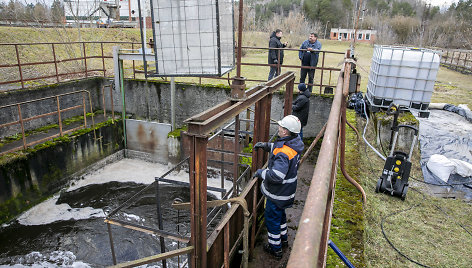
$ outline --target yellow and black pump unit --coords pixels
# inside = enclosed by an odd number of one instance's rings
[[[398,114],[402,111],[402,107],[398,108],[392,104],[386,113],[394,115],[394,120],[392,130],[391,148],[390,153],[387,158],[381,175],[377,183],[375,191],[384,193],[399,197],[403,200],[405,200],[409,184],[408,181],[411,168],[411,161],[410,161],[418,135],[418,129],[409,125],[398,125]],[[410,150],[408,154],[400,151],[394,151],[398,136],[398,132],[400,128],[411,128],[414,132],[414,139],[411,144]]]

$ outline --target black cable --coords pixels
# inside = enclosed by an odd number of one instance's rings
[[[460,185],[472,183],[472,180],[467,182],[461,183],[449,183],[445,182],[445,184],[435,183],[428,182],[417,179],[411,176],[410,177],[410,178],[418,182],[428,185],[438,186],[443,187],[448,187],[455,188],[452,186],[459,185]],[[383,146],[381,135],[380,130],[381,132],[381,128],[378,129],[379,133],[378,136],[381,149],[384,155],[388,155],[385,150]]]
[[[380,134],[381,129],[380,126],[378,131],[379,131],[378,137],[379,135],[379,140],[380,146],[382,151],[385,156],[389,156],[388,155],[385,150],[383,146],[382,140],[381,137],[381,132]]]
[[[464,226],[453,219],[452,218],[443,208],[435,204],[433,204],[435,207],[455,223],[463,229],[470,235],[472,236],[472,232],[470,231],[465,227]],[[420,190],[413,187],[410,187],[410,189],[417,192],[423,196],[423,201],[426,197],[426,195],[421,191]]]
[[[411,210],[416,207],[419,207],[423,202],[421,202],[410,207],[406,209],[399,210],[381,218],[381,231],[385,239],[394,250],[400,255],[409,261],[423,267],[431,268],[431,267],[414,260],[409,257],[398,249],[390,240],[387,236],[384,229],[383,225],[384,225],[386,219],[392,216]],[[372,165],[372,161],[370,161],[370,158],[367,153],[367,146],[364,142],[364,147],[365,155],[367,158],[370,167],[370,171],[375,178],[377,176],[374,172]],[[423,196],[423,201],[426,199],[426,195],[419,190],[413,187],[408,187],[412,190],[419,193]],[[453,221],[470,235],[472,236],[471,232],[461,224],[453,220]],[[449,218],[451,218],[442,208],[434,204],[434,206]],[[433,184],[421,181],[411,176],[408,177],[417,181],[422,182],[426,184]],[[437,186],[450,186],[446,185],[441,184]],[[463,182],[458,185],[464,184]]]
[[[420,266],[430,268],[430,266],[425,265],[419,262],[412,259],[405,254],[401,252],[398,248],[396,248],[393,244],[388,238],[384,230],[383,224],[387,218],[410,210],[420,205],[421,204],[416,204],[406,209],[397,211],[386,216],[382,218],[381,223],[381,230],[383,235],[386,240],[395,251],[403,257],[410,261],[411,262],[416,264]]]

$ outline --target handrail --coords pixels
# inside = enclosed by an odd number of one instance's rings
[[[128,41],[74,41],[70,42],[49,42],[27,43],[6,43],[0,44],[1,49],[9,46],[14,48],[16,55],[15,62],[0,64],[0,68],[9,68],[10,75],[13,70],[17,69],[17,75],[0,82],[0,85],[6,85],[11,88],[11,84],[19,84],[18,86],[22,88],[28,87],[27,81],[40,81],[50,83],[64,81],[71,78],[98,76],[109,77],[113,74],[110,70],[112,56],[104,52],[104,45],[116,44],[131,45],[131,49],[135,49],[135,46],[141,47],[141,43]],[[331,54],[335,55],[342,54],[342,52],[319,50],[320,56],[319,63],[317,67],[281,64],[275,65],[279,68],[314,69],[321,71],[321,76],[318,83],[307,84],[318,88],[321,95],[323,87],[331,87],[331,79],[327,81],[328,74],[324,74],[329,71],[329,78],[333,72],[337,72],[340,70],[337,66],[325,67],[325,56]],[[22,54],[22,48],[29,46],[48,46],[52,57],[49,59],[43,59],[46,53],[40,53],[42,58],[25,60]],[[78,45],[80,50],[82,51],[80,55],[71,55],[68,57],[60,58],[57,52],[57,48],[64,45]],[[59,64],[67,62],[79,62],[80,70],[69,70],[61,72]],[[37,66],[40,65],[49,70],[41,73],[26,73],[23,67],[30,66]],[[274,66],[265,62],[261,63],[241,62],[241,66],[256,66],[265,67]],[[199,78],[200,85],[203,79],[212,79],[227,80],[229,84],[233,78],[230,78],[228,73],[228,77],[207,77],[203,76]],[[137,74],[143,74],[143,71],[136,69],[135,61],[133,59],[131,76],[134,80]],[[241,46],[242,49],[262,50],[267,51],[274,48],[262,47],[251,47]],[[246,82],[266,82],[266,80],[255,79],[247,76]],[[96,50],[88,56],[87,47],[94,46]],[[276,49],[274,50],[300,51],[300,49],[292,48],[284,48]]]
[[[337,150],[339,145],[339,124],[341,116],[341,109],[343,98],[343,89],[344,79],[348,79],[349,74],[346,69],[348,63],[346,60],[339,75],[336,91],[329,116],[323,140],[311,183],[299,224],[295,239],[287,267],[289,268],[314,267],[323,267],[325,262],[326,246],[328,237],[333,195],[332,193],[334,185],[332,181],[336,175]]]
[[[23,146],[16,147],[6,151],[0,152],[0,155],[17,151],[28,147],[60,136],[61,137],[67,134],[82,128],[86,128],[87,127],[86,95],[88,99],[92,121],[92,129],[95,125],[90,92],[86,90],[75,91],[37,99],[0,106],[0,110],[6,108],[15,107],[16,105],[18,116],[18,120],[0,124],[0,128],[7,127],[18,124],[20,124],[23,143]],[[59,133],[47,136],[47,137],[27,143],[26,138],[26,133],[24,123],[30,121],[53,115],[57,115],[58,117]],[[22,112],[21,105],[44,101],[44,100],[55,99],[56,101],[57,110],[50,112],[24,118]],[[84,123],[82,126],[67,130],[63,130],[61,113],[72,110],[79,109],[81,107],[83,111]],[[82,94],[82,103],[71,107],[64,108],[60,106],[60,98],[66,96],[75,94]]]
[[[17,68],[17,77],[1,80],[0,85],[8,85],[20,83],[22,89],[28,87],[24,82],[33,81],[48,81],[48,79],[54,79],[57,83],[64,81],[64,77],[69,80],[71,76],[76,78],[82,76],[86,77],[93,76],[97,76],[98,73],[105,77],[107,74],[107,67],[105,63],[105,59],[112,59],[113,56],[104,54],[104,45],[118,44],[125,45],[131,45],[132,49],[138,43],[129,41],[75,41],[71,42],[49,42],[27,43],[4,43],[0,44],[0,49],[4,50],[8,47],[13,47],[13,54],[16,54],[16,58],[13,63],[1,64],[0,68],[9,68],[8,71],[11,75],[12,71],[11,68]],[[31,59],[26,62],[21,52],[21,48],[31,46],[47,46],[51,54],[47,52],[36,53],[37,58]],[[80,55],[73,55],[60,59],[57,51],[57,47],[66,45],[79,45]],[[80,62],[80,71],[68,70],[65,72],[59,72],[59,63],[74,62]],[[38,65],[47,66],[44,68],[49,70],[38,74],[37,72],[31,73],[26,73],[22,67],[27,66],[36,66]],[[98,50],[89,56],[87,53],[87,48],[91,46]],[[133,77],[135,77],[136,69],[133,61]],[[90,66],[90,61],[95,59],[94,66]],[[43,59],[49,55],[50,59]]]

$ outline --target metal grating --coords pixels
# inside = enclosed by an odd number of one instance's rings
[[[233,0],[151,0],[153,34],[155,42],[156,58],[156,72],[154,76],[205,76],[214,75],[221,76],[234,68],[234,38],[233,15]]]

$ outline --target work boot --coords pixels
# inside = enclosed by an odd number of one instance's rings
[[[276,250],[275,250],[268,244],[264,244],[263,248],[265,252],[269,253],[271,255],[275,258],[279,260],[282,258],[283,254],[282,249]]]
[[[282,240],[281,244],[282,242],[282,248],[288,248],[289,246],[288,241],[286,240]]]

